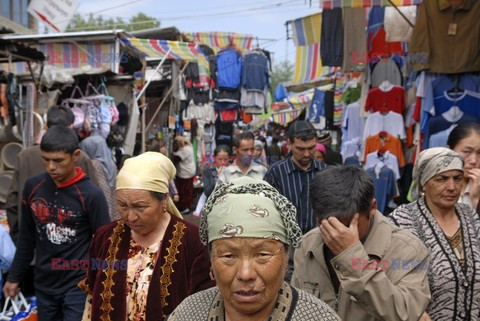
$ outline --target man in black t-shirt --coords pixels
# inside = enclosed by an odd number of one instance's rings
[[[19,284],[33,258],[35,251],[36,256],[34,285],[37,299],[39,321],[56,320],[81,321],[86,295],[76,286],[85,276],[85,272],[88,267],[88,249],[93,235],[98,228],[110,222],[107,202],[102,191],[92,183],[83,171],[75,165],[80,155],[77,136],[73,130],[62,126],[52,126],[45,134],[40,145],[41,153],[46,172],[27,180],[23,191],[22,202],[22,216],[17,244],[17,251],[3,290],[5,295],[14,296],[20,291]]]

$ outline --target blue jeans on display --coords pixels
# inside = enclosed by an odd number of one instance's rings
[[[75,287],[62,294],[56,294],[54,295],[36,290],[36,295],[38,307],[38,321],[81,321],[85,305],[86,297],[86,293],[75,286]]]

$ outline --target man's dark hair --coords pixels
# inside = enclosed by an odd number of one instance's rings
[[[239,135],[233,137],[233,146],[237,148],[239,148],[240,144],[242,140],[250,140],[254,141],[255,140],[254,136],[252,132],[244,132]]]
[[[77,136],[75,132],[71,129],[66,126],[53,126],[48,129],[42,139],[40,146],[41,151],[48,152],[59,152],[63,151],[69,154],[73,154],[75,150],[79,149],[79,141]]]
[[[373,181],[369,174],[362,169],[351,166],[333,166],[325,169],[316,174],[312,181],[310,189],[310,198],[313,210],[318,220],[321,220],[332,216],[340,219],[351,220],[356,212],[367,215],[371,207],[372,202],[375,196],[375,189]]]
[[[295,138],[299,139],[303,141],[306,141],[316,137],[316,131],[312,124],[306,121],[298,120],[291,124],[288,130],[288,135],[290,143],[294,143]]]
[[[70,107],[60,106],[52,106],[47,112],[47,127],[49,128],[53,126],[62,126],[67,127],[73,124],[75,117]]]

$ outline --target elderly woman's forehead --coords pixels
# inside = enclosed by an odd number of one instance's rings
[[[245,249],[253,249],[268,246],[282,247],[283,243],[279,241],[270,239],[260,238],[249,238],[237,237],[235,238],[230,238],[220,239],[213,241],[213,247],[224,247],[240,249],[244,248]]]
[[[154,199],[154,198],[151,191],[144,190],[138,189],[121,189],[116,191],[116,193],[117,199],[121,200],[130,201],[143,201],[150,200]]]
[[[438,177],[448,177],[463,176],[463,172],[460,170],[450,170],[438,174],[432,177],[432,179],[434,179]]]

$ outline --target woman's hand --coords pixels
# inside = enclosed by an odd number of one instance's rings
[[[480,169],[476,168],[472,169],[471,168],[468,172],[469,183],[470,187],[470,198],[472,205],[473,208],[476,209],[478,202],[480,198]]]
[[[425,311],[421,317],[420,317],[419,321],[432,321],[432,320],[426,312]]]
[[[174,195],[173,196],[173,200],[175,203],[179,201],[179,196],[180,195],[176,194]]]

